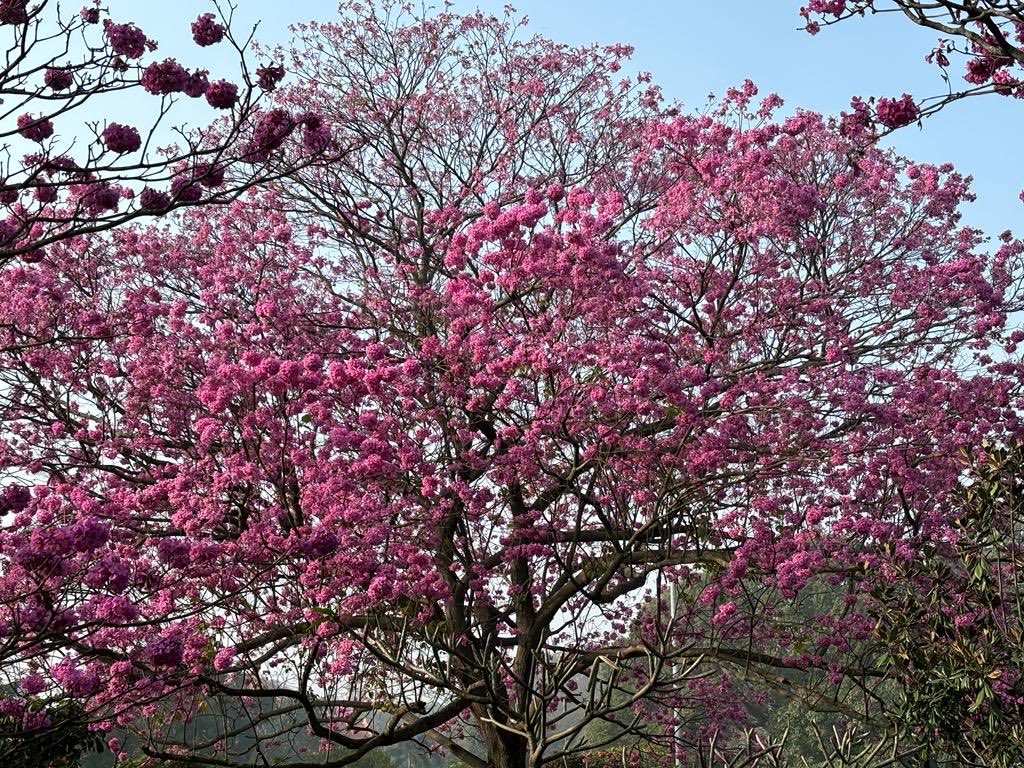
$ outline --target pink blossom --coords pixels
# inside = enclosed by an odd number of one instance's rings
[[[104,19],[104,34],[108,41],[113,53],[132,59],[140,58],[145,52],[148,41],[144,33],[132,23],[120,24],[113,23],[110,19]]]
[[[235,649],[232,647],[226,647],[218,650],[214,657],[213,668],[218,671],[223,671],[231,666],[235,657]]]
[[[209,84],[205,93],[207,102],[212,106],[219,109],[229,109],[233,107],[237,101],[238,97],[238,90],[237,85],[225,80],[218,80]]]
[[[160,62],[154,62],[147,66],[141,78],[141,83],[146,91],[152,94],[158,95],[174,93],[183,91],[189,79],[189,75],[183,67],[173,58],[168,58]]]
[[[151,212],[162,211],[166,209],[170,206],[171,200],[169,194],[146,186],[142,191],[139,198],[139,205],[142,210]]]
[[[283,65],[270,65],[265,67],[261,67],[256,70],[257,80],[259,87],[266,91],[273,91],[284,77],[285,71]]]
[[[31,500],[31,494],[28,488],[22,485],[7,485],[0,493],[0,515],[19,512],[26,508]]]
[[[34,141],[41,142],[53,135],[54,129],[52,122],[46,118],[33,118],[30,114],[26,113],[21,115],[17,119],[17,124],[20,134],[25,138]]]
[[[110,123],[101,134],[101,139],[109,151],[121,154],[137,151],[141,146],[141,138],[137,128],[117,123]]]
[[[905,93],[898,99],[882,98],[878,100],[875,111],[878,121],[883,125],[889,128],[897,128],[914,122],[918,117],[919,111],[911,96]]]
[[[188,75],[183,88],[184,93],[191,98],[197,98],[204,95],[209,86],[208,75],[207,71],[197,69]]]
[[[295,121],[287,110],[275,108],[261,114],[258,119],[249,144],[246,150],[247,158],[257,162],[264,160],[268,157],[270,152],[281,147],[286,139],[295,128]]]
[[[5,24],[12,25],[25,23],[28,19],[27,4],[27,0],[0,0],[0,24]]]
[[[192,22],[191,28],[194,42],[198,45],[203,47],[212,45],[218,43],[224,38],[226,31],[225,27],[221,24],[217,23],[214,13],[203,13],[196,20]]]
[[[191,203],[196,202],[202,198],[202,189],[200,185],[194,182],[191,174],[183,174],[172,180],[171,187],[171,196],[178,201]]]
[[[44,83],[54,91],[60,91],[68,89],[74,82],[73,72],[70,69],[61,67],[50,67],[45,70],[44,75]]]
[[[22,678],[19,686],[23,693],[30,695],[35,695],[40,693],[45,690],[46,686],[45,680],[38,672],[33,672]]]

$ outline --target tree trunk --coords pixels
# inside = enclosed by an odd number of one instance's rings
[[[500,727],[489,720],[485,720],[487,713],[473,708],[480,735],[485,745],[487,762],[491,768],[528,768],[529,749],[527,739],[522,736]]]

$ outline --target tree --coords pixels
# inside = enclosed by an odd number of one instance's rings
[[[194,208],[163,227],[127,227],[53,243],[45,260],[2,270],[0,393],[8,523],[0,532],[0,663],[23,694],[4,703],[15,716],[40,692],[72,695],[99,727],[115,723],[132,730],[150,756],[202,765],[249,765],[304,728],[323,741],[322,755],[289,754],[288,765],[348,765],[379,748],[404,742],[445,749],[469,766],[536,766],[602,748],[609,737],[653,758],[739,749],[747,692],[780,689],[824,707],[832,698],[786,677],[802,671],[833,687],[890,673],[864,664],[847,641],[871,626],[863,600],[889,579],[888,561],[952,536],[962,448],[1019,428],[1020,373],[1006,316],[1019,308],[1022,244],[1007,237],[992,254],[980,251],[981,234],[958,225],[968,183],[950,168],[915,164],[853,138],[838,123],[808,112],[775,122],[776,96],[755,104],[752,83],[731,91],[714,113],[681,117],[642,76],[615,82],[624,47],[575,49],[523,35],[511,20],[351,4],[339,23],[303,26],[292,66],[301,77],[277,108],[316,108],[337,145],[355,148],[333,163],[302,169],[221,209]],[[826,623],[794,625],[786,610],[829,579],[856,599]],[[169,726],[201,711],[223,713],[218,734]],[[685,586],[671,611],[664,585]],[[747,756],[776,749],[752,737]]]
[[[48,0],[31,4],[25,0],[4,0],[0,5],[0,26],[8,38],[6,64],[0,76],[2,139],[7,157],[0,179],[0,262],[19,256],[28,262],[44,258],[47,245],[69,237],[96,233],[144,216],[158,216],[181,207],[230,201],[252,184],[274,178],[323,155],[328,148],[316,116],[307,111],[294,115],[262,108],[262,93],[274,90],[286,73],[282,65],[270,63],[251,71],[244,51],[250,40],[236,37],[231,24],[234,7],[214,4],[217,13],[204,13],[190,24],[196,46],[228,45],[238,54],[237,80],[213,79],[206,70],[187,68],[175,60],[154,55],[158,44],[132,23],[116,23],[96,1],[70,15]],[[201,98],[224,117],[202,131],[167,127],[176,98]],[[76,126],[75,121],[88,108],[104,108],[110,119]],[[279,149],[286,141],[305,148],[282,165]],[[140,103],[153,102],[153,116],[148,124],[140,123]]]
[[[952,102],[970,96],[993,93],[1018,98],[1024,97],[1024,83],[1021,78],[1024,59],[1024,3],[987,0],[926,0],[812,0],[799,11],[805,19],[807,31],[816,35],[822,26],[829,26],[858,17],[883,13],[901,14],[914,24],[938,32],[940,36],[935,48],[926,55],[926,60],[938,66],[947,85],[947,93],[926,99],[917,104],[906,94],[899,98],[882,98],[876,103],[874,116],[884,129],[894,129],[936,112]],[[951,58],[964,60],[962,78],[968,85],[962,90],[954,90],[949,73]],[[853,106],[861,117],[871,117],[868,105],[856,99]]]

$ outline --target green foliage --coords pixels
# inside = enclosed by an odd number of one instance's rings
[[[86,751],[103,751],[103,738],[99,734],[88,729],[88,722],[82,710],[73,702],[67,700],[48,704],[39,703],[37,707],[46,709],[50,722],[47,727],[24,731],[20,722],[7,718],[0,719],[0,765],[22,768],[75,768]]]
[[[956,522],[957,541],[929,543],[912,561],[893,559],[896,576],[875,592],[876,635],[882,650],[879,662],[894,669],[901,696],[898,718],[909,735],[923,739],[941,764],[1012,768],[1024,764],[1024,680],[1024,643],[1019,576],[1022,559],[1020,548],[1022,502],[1024,498],[1024,448],[1020,444],[1009,447],[984,446],[984,458],[971,460],[971,476],[963,491],[962,515]]]

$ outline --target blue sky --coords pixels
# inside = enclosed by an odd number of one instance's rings
[[[920,97],[941,93],[944,87],[937,70],[923,61],[924,54],[934,46],[936,34],[916,27],[893,15],[882,15],[829,28],[813,38],[800,29],[799,0],[630,0],[522,0],[512,3],[519,14],[529,16],[531,30],[557,40],[575,44],[625,42],[636,47],[633,63],[637,70],[649,70],[668,98],[681,100],[692,109],[701,108],[710,92],[719,93],[749,77],[759,85],[762,93],[774,91],[785,99],[785,109],[807,108],[834,114],[848,106],[851,95],[898,95],[905,91]],[[1024,114],[1023,102],[989,95],[956,103],[926,121],[923,131],[912,125],[895,133],[887,143],[916,161],[953,162],[962,173],[974,175],[978,201],[966,211],[966,221],[994,235],[1008,228],[1024,233],[1024,206],[1017,197],[1024,184],[1024,150],[1017,139]],[[132,19],[161,43],[161,53],[178,56],[187,64],[209,66],[212,75],[232,76],[231,64],[216,49],[198,50],[191,44],[188,23],[198,14],[213,8],[209,0],[178,0],[162,3],[109,0],[114,19]],[[292,2],[236,0],[238,30],[262,20],[256,37],[267,42],[287,42],[289,24],[314,18],[329,19],[337,13],[335,0],[296,0]],[[481,10],[501,14],[505,2],[456,0],[456,11]],[[176,117],[199,125],[211,118],[210,110],[194,103]]]

